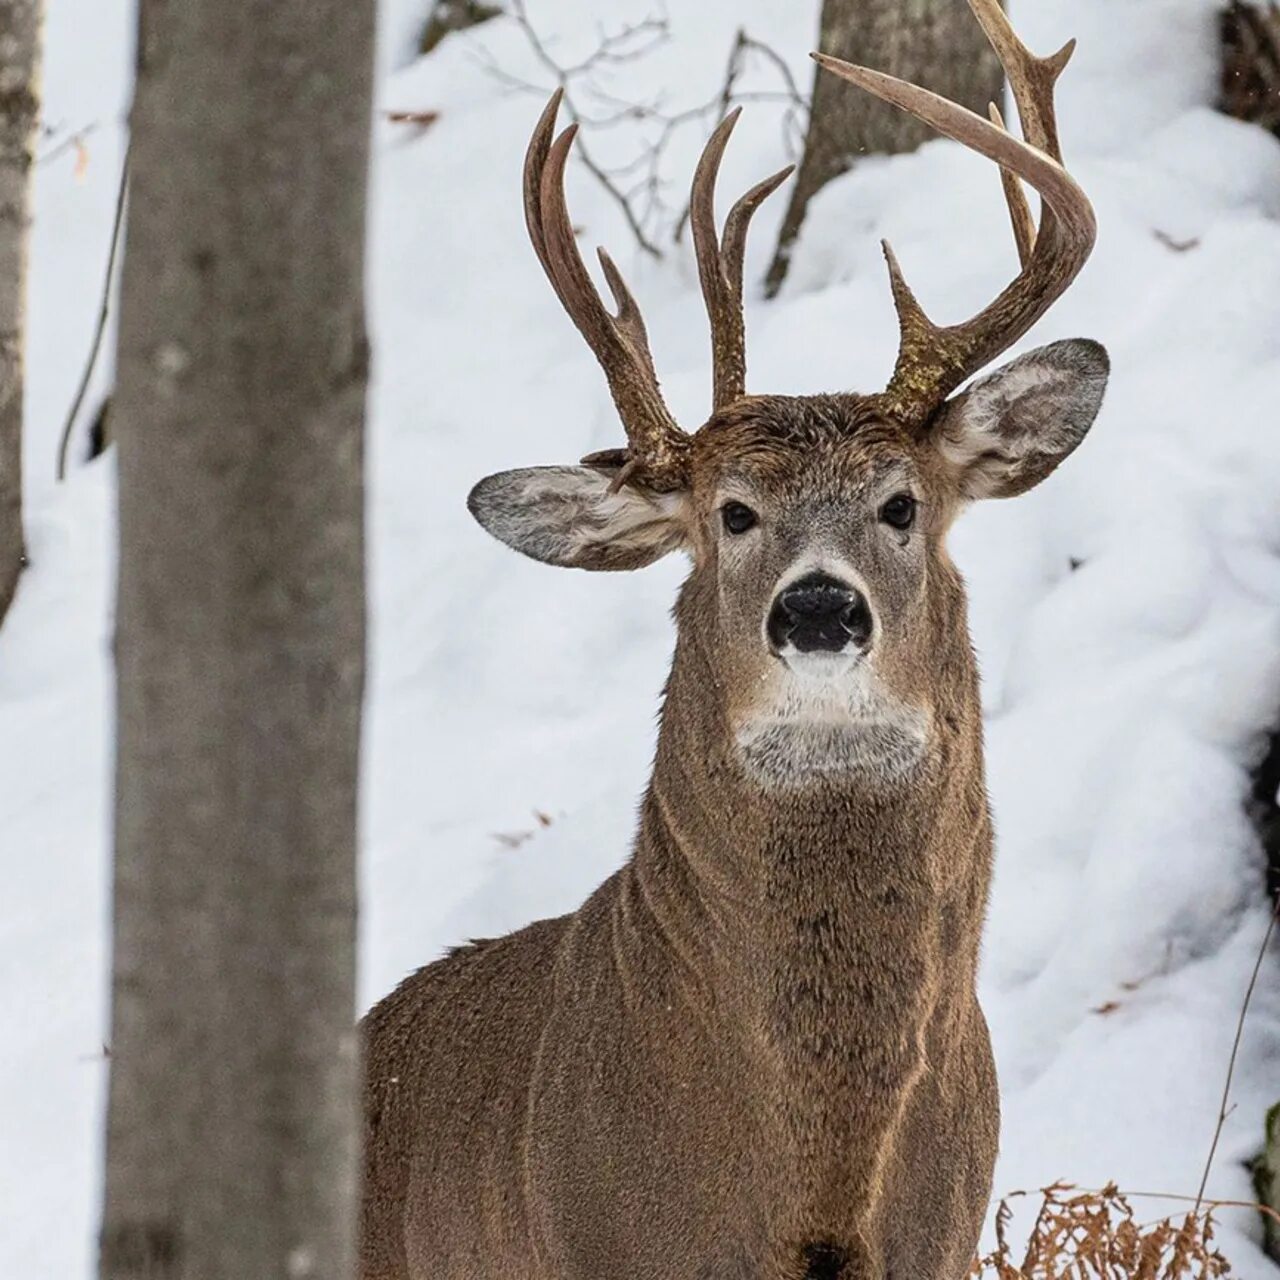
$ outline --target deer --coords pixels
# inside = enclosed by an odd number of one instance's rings
[[[749,189],[716,232],[714,187],[737,112],[713,131],[693,175],[689,221],[712,340],[712,414],[696,432],[681,430],[662,399],[641,311],[611,257],[598,253],[614,308],[605,307],[577,248],[563,182],[576,127],[554,134],[560,93],[543,110],[527,152],[523,188],[528,236],[557,297],[603,368],[627,444],[563,465],[502,472],[480,480],[468,498],[474,518],[503,544],[550,566],[632,571],[680,550],[691,563],[675,607],[676,639],[653,764],[629,858],[575,912],[458,948],[410,976],[365,1017],[365,1165],[360,1277],[376,1280],[960,1280],[974,1259],[990,1197],[999,1130],[998,1080],[975,980],[993,857],[978,682],[961,576],[946,551],[947,529],[970,502],[1019,495],[1046,478],[1080,443],[1098,415],[1110,370],[1105,348],[1087,339],[1056,341],[983,371],[1025,335],[1079,275],[1097,236],[1091,202],[1062,164],[1053,93],[1075,43],[1044,59],[1030,53],[995,0],[967,0],[1006,69],[1023,135],[898,78],[814,53],[825,70],[914,115],[999,166],[1020,265],[1015,279],[972,319],[943,327],[930,320],[884,244],[900,333],[897,359],[885,391],[794,396],[746,393],[742,263],[748,222],[789,169]],[[1042,200],[1037,225],[1022,182]]]

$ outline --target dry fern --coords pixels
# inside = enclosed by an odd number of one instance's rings
[[[996,1249],[974,1262],[970,1280],[1212,1280],[1229,1275],[1229,1263],[1214,1246],[1214,1226],[1211,1210],[1193,1211],[1182,1217],[1167,1217],[1145,1225],[1136,1221],[1130,1204],[1113,1183],[1098,1191],[1080,1190],[1064,1182],[1041,1189],[1042,1202],[1019,1262],[1008,1237],[1012,1211],[1008,1201],[1029,1194],[1019,1190],[1000,1201],[995,1220]]]

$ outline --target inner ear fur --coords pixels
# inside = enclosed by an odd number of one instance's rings
[[[618,487],[619,467],[594,459],[591,465],[528,468],[498,473],[478,482],[467,499],[470,512],[487,531],[513,549],[542,563],[598,571],[630,570],[646,566],[685,545],[684,498],[682,492],[658,493],[631,482]]]
[[[945,405],[930,435],[964,498],[1011,497],[1023,493],[1047,477],[1081,442],[1099,413],[1109,376],[1109,360],[1105,348],[1089,339],[1059,341],[1020,356],[980,379]]]

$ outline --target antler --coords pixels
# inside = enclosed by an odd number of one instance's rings
[[[617,267],[603,249],[597,252],[617,308],[616,316],[609,313],[595,289],[579,253],[565,198],[564,170],[578,125],[570,125],[552,142],[555,121],[563,92],[557,89],[543,111],[531,139],[524,166],[524,205],[528,232],[540,262],[559,299],[600,362],[629,441],[625,479],[635,478],[658,492],[674,490],[683,484],[688,437],[677,425],[662,399],[642,316]]]
[[[629,441],[625,465],[616,483],[634,479],[657,491],[673,491],[684,483],[689,436],[677,426],[661,396],[644,322],[633,297],[611,257],[601,248],[597,253],[618,311],[611,315],[596,292],[579,253],[564,195],[564,169],[578,126],[571,125],[551,141],[563,91],[557,89],[542,112],[527,151],[524,170],[524,202],[527,228],[537,256],[559,299],[601,364]],[[743,256],[748,225],[757,207],[792,172],[792,165],[753,187],[732,206],[720,241],[713,225],[715,184],[724,150],[741,110],[731,112],[710,137],[695,173],[691,195],[690,218],[703,293],[712,330],[714,408],[719,409],[744,393],[745,363],[742,287]],[[622,461],[619,451],[605,451],[583,461]]]
[[[930,321],[913,294],[887,241],[884,246],[900,328],[899,356],[883,398],[889,411],[912,427],[923,428],[953,389],[1019,340],[1066,290],[1086,262],[1096,237],[1096,220],[1087,196],[1063,167],[1054,111],[1053,89],[1075,48],[1074,40],[1053,56],[1041,59],[1027,51],[996,0],[969,0],[970,6],[1001,61],[1010,82],[1025,141],[1007,134],[997,111],[989,122],[960,106],[906,81],[820,54],[812,55],[823,67],[926,122],[940,132],[999,164],[1022,263],[1021,273],[990,305],[963,324],[941,327]],[[1042,196],[1042,216],[1037,231],[1018,180],[1026,180]]]
[[[714,207],[715,189],[722,157],[741,112],[741,106],[729,113],[712,134],[703,151],[693,179],[689,215],[701,286],[711,328],[713,355],[713,408],[719,410],[745,393],[745,344],[743,304],[743,261],[747,229],[756,209],[794,171],[791,164],[751,188],[734,204],[726,220],[722,240],[716,234]]]

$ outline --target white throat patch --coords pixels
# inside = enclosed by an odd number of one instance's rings
[[[776,671],[765,682],[758,700],[736,730],[736,743],[745,766],[763,783],[776,786],[796,786],[851,774],[867,774],[887,782],[906,777],[919,765],[929,740],[930,716],[901,702],[886,691],[867,659],[857,654],[789,653],[776,663]]]

